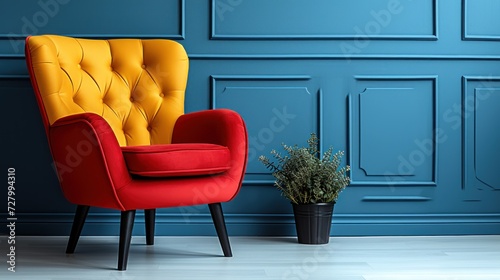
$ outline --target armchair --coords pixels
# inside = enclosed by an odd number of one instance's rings
[[[136,210],[145,210],[146,243],[151,246],[154,242],[155,209],[161,208],[208,204],[224,256],[232,256],[221,205],[235,197],[241,186],[246,167],[248,147],[246,127],[240,115],[228,109],[216,109],[184,114],[184,100],[189,64],[187,55],[183,47],[174,41],[158,39],[118,39],[108,40],[84,39],[53,35],[41,35],[27,37],[25,53],[29,73],[41,114],[61,188],[66,199],[77,206],[66,252],[70,254],[74,252],[90,207],[110,208],[121,212],[118,264],[118,270],[126,270],[132,231]]]

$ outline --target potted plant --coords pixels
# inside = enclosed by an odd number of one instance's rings
[[[333,152],[333,146],[321,155],[318,149],[318,137],[311,132],[307,147],[291,146],[282,143],[283,148],[287,155],[283,155],[275,150],[270,151],[276,160],[276,163],[263,155],[258,158],[272,173],[275,178],[275,186],[281,191],[283,196],[290,200],[293,208],[299,244],[325,244],[329,242],[332,215],[334,205],[340,193],[349,184],[350,179],[347,175],[350,166],[341,166],[343,151]]]

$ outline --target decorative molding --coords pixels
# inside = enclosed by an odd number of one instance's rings
[[[210,39],[215,40],[356,40],[358,37],[355,35],[223,35],[217,34],[212,31]],[[437,34],[431,35],[373,35],[365,37],[369,40],[380,40],[378,41],[387,40],[410,41],[437,41],[438,39]],[[435,31],[438,28],[434,28]]]
[[[0,79],[23,79],[28,80],[30,79],[29,75],[16,75],[4,74],[0,74]]]
[[[471,117],[467,117],[465,114],[461,114],[462,126],[462,190],[469,190],[471,181],[476,180],[480,182],[484,186],[488,186],[488,189],[496,189],[486,184],[477,178],[476,175],[475,167],[469,167],[468,164],[470,162],[474,162],[474,156],[475,150],[474,146],[476,140],[474,135],[473,139],[474,143],[469,143],[467,138],[470,133],[470,130],[474,130],[474,128],[470,128],[467,121]],[[461,112],[467,112],[469,108],[466,108],[469,89],[469,83],[474,81],[477,82],[500,82],[500,76],[462,76],[462,108]],[[486,85],[482,88],[491,88],[491,86],[486,86]],[[475,120],[475,114],[472,115],[473,120]],[[473,109],[475,113],[475,106]],[[473,147],[469,147],[470,144]]]
[[[267,81],[275,81],[298,80],[310,80],[312,77],[308,75],[210,75],[211,87],[211,101],[210,108],[215,110],[216,106],[216,96],[217,82],[224,80],[236,81],[240,80],[249,81],[256,81],[260,80]]]
[[[24,60],[25,58],[24,52],[23,54],[0,54],[0,59],[4,59],[8,60],[6,59],[19,60]]]
[[[447,61],[462,61],[466,60],[471,61],[500,61],[500,55],[409,55],[405,54],[399,55],[375,54],[346,56],[341,54],[218,54],[212,53],[202,54],[190,53],[188,55],[190,60],[425,60],[434,61],[438,60]],[[0,59],[24,60],[25,58],[24,54],[0,54]]]
[[[210,77],[214,80],[269,80],[277,80],[275,81],[284,80],[310,80],[312,77],[309,75],[211,75]]]
[[[275,34],[271,35],[263,34],[244,35],[246,34],[234,35],[219,34],[216,32],[217,2],[218,0],[211,0],[211,16],[210,39],[215,40],[358,40],[361,36],[358,34],[318,34],[314,35],[310,34],[299,34],[295,35]],[[433,27],[432,34],[426,35],[381,35],[377,34],[373,35],[366,35],[367,40],[391,40],[414,41],[434,41],[438,40],[438,0],[431,0],[433,7],[432,15]]]
[[[322,139],[324,130],[324,112],[323,107],[324,109],[323,94],[323,90],[320,88],[318,91],[318,101],[317,99],[318,107],[318,120],[317,118],[318,128],[317,135],[318,139]],[[323,142],[325,141],[319,141],[319,153],[322,154],[324,153],[324,147]]]
[[[353,79],[360,81],[395,81],[430,80],[433,84],[432,94],[433,98],[433,132],[432,130],[433,136],[434,149],[432,161],[433,168],[431,172],[433,178],[429,181],[403,180],[397,180],[392,177],[399,178],[403,176],[393,176],[389,179],[384,181],[370,180],[366,180],[360,181],[355,178],[351,171],[351,182],[350,186],[430,186],[434,187],[437,186],[438,162],[438,140],[438,136],[435,132],[438,126],[437,110],[438,106],[437,90],[438,88],[438,77],[434,75],[356,75]],[[348,164],[352,168],[354,144],[354,129],[353,125],[354,115],[353,108],[354,104],[353,97],[356,93],[349,93],[348,98],[348,132],[347,134],[349,138],[348,143],[348,152],[349,150]],[[381,177],[377,175],[376,177]]]
[[[354,224],[372,224],[424,222],[431,223],[438,223],[449,222],[453,223],[476,222],[491,222],[500,223],[500,214],[491,213],[475,214],[456,214],[452,213],[436,214],[350,214],[334,213],[333,219],[333,223]],[[210,214],[205,206],[200,206],[204,211],[199,211],[191,213],[179,211],[181,213],[163,213],[157,212],[156,222],[160,224],[167,224],[178,225],[194,223],[199,224],[212,224],[212,219]],[[277,223],[281,224],[294,223],[294,218],[290,209],[290,213],[284,214],[224,214],[226,223],[258,224]],[[39,224],[66,223],[73,224],[74,213],[16,213],[19,223],[35,223]],[[104,223],[119,224],[120,220],[120,211],[112,211],[104,213],[94,212],[89,213],[85,223]],[[144,215],[142,211],[138,211],[136,215],[136,223],[144,223]],[[0,219],[6,221],[8,217],[6,213],[0,213]]]
[[[159,38],[170,39],[185,40],[185,17],[186,19],[185,10],[185,0],[177,0],[179,3],[180,12],[179,15],[179,30],[178,34],[91,34],[87,33],[83,34],[78,33],[72,34],[59,34],[62,35],[74,37],[85,38],[122,38],[126,37],[129,38],[145,38],[143,39],[152,38]],[[19,40],[23,40],[29,35],[37,35],[35,34],[10,34],[0,33],[0,39]]]
[[[383,81],[388,80],[433,80],[437,81],[438,76],[434,75],[356,75],[353,77],[357,80],[379,80]]]
[[[334,213],[332,221],[332,234],[349,236],[366,235],[404,235],[461,234],[500,234],[500,214],[350,214]],[[230,236],[242,236],[246,235],[257,236],[261,235],[288,236],[295,236],[294,214],[224,214]],[[156,224],[156,236],[186,235],[215,235],[212,220],[209,213],[188,214],[169,214],[157,213]],[[73,219],[73,213],[19,213],[15,232],[20,235],[64,235],[68,235]],[[120,213],[117,211],[112,213],[89,213],[82,235],[117,236],[119,231]],[[144,230],[144,216],[141,210],[137,212],[134,230],[134,235],[142,235]],[[7,227],[1,226],[0,234],[6,234]],[[7,214],[0,214],[0,219],[6,222]]]
[[[415,181],[409,180],[401,181],[391,180],[393,179],[386,181],[353,181],[351,178],[351,184],[350,182],[349,186],[359,186],[363,187],[368,186],[378,186],[376,187],[384,186],[388,186],[409,187],[417,186],[428,187],[436,187],[437,183],[433,181]]]
[[[362,199],[363,202],[424,202],[432,200],[433,199],[429,197],[417,196],[364,196]]]
[[[243,185],[261,186],[273,186],[275,181],[271,179],[269,180],[258,180],[248,179],[244,179],[243,181]]]
[[[469,0],[462,0],[462,17],[461,21],[462,25],[462,40],[467,41],[500,41],[500,31],[498,35],[475,35],[469,34],[468,25],[469,19],[467,15],[467,6],[469,2]],[[476,2],[478,1],[473,1]]]
[[[347,56],[343,54],[264,54],[223,54],[209,53],[205,54],[195,53],[188,54],[190,59],[197,60],[422,60],[437,61],[435,60],[452,61],[454,60],[459,61],[467,60],[474,61],[478,60],[481,61],[500,61],[500,55],[429,55],[421,54],[423,55],[397,54],[393,55],[387,54],[367,54],[351,55]]]

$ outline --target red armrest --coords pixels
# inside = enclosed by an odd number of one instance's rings
[[[179,117],[175,125],[172,139],[172,143],[208,143],[229,146],[232,142],[241,143],[245,143],[247,139],[245,123],[239,114],[231,110],[225,109],[215,109],[213,110],[207,110],[185,114]]]
[[[207,143],[220,145],[228,147],[230,149],[232,166],[227,175],[231,177],[235,180],[239,180],[241,186],[246,167],[248,154],[248,138],[245,122],[237,112],[227,109],[214,109],[185,114],[178,118],[174,128],[172,139],[172,143]]]
[[[49,139],[51,150],[63,192],[70,202],[80,205],[89,205],[124,210],[116,195],[116,191],[131,181],[119,144],[109,124],[100,115],[89,113],[68,116],[57,120],[49,129]]]

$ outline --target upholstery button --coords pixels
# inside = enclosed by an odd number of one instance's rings
[[[134,98],[132,97],[130,97],[130,101],[133,102],[134,102]]]
[[[151,125],[150,127],[149,125],[147,128],[148,131],[151,131],[152,129]]]
[[[140,66],[144,69],[146,68],[146,65],[144,65]]]
[[[79,64],[76,66],[80,69],[81,69],[81,65]]]
[[[160,93],[160,97],[164,97],[164,94],[162,93]]]

